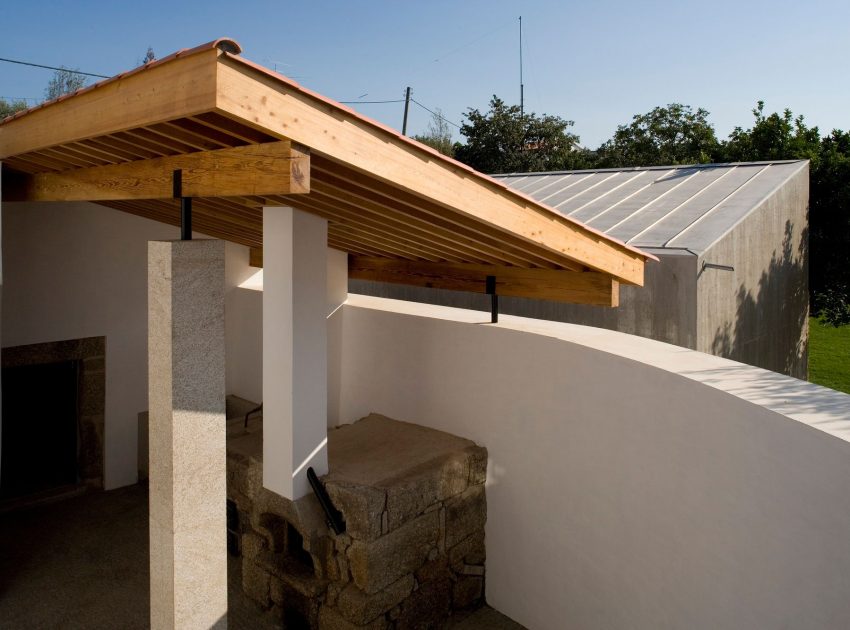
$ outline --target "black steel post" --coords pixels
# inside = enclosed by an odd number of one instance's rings
[[[189,197],[184,197],[182,189],[182,170],[178,169],[173,171],[173,197],[180,199],[181,221],[181,240],[192,240],[192,199]]]
[[[498,303],[498,296],[496,290],[496,276],[486,276],[486,293],[491,296],[491,323],[498,323],[499,310]]]
[[[192,240],[192,198],[188,197],[181,197],[181,240]]]

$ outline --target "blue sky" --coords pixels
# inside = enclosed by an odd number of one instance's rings
[[[408,84],[416,100],[430,108],[441,108],[447,118],[459,124],[468,106],[485,109],[492,93],[511,103],[519,101],[518,16],[523,15],[526,109],[572,119],[584,145],[595,147],[635,115],[674,101],[708,109],[719,137],[726,137],[735,125],[750,126],[755,101],[763,98],[769,111],[791,108],[824,131],[850,128],[850,1],[716,0],[711,2],[591,1],[580,2],[476,0],[297,2],[253,0],[222,2],[99,1],[45,2],[0,3],[0,56],[112,75],[137,65],[149,45],[160,56],[226,35],[240,41],[246,57],[295,78],[299,82],[336,100],[399,100]],[[40,98],[51,72],[0,62],[0,96]],[[402,103],[355,105],[358,111],[400,129]],[[431,115],[413,105],[409,125],[410,133],[424,132]]]

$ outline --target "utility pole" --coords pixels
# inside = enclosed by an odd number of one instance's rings
[[[411,89],[409,86],[406,88],[405,101],[403,121],[402,134],[406,136],[408,116],[410,97],[411,93]]]
[[[524,96],[523,73],[523,62],[522,39],[522,17],[519,15],[519,50],[520,72],[520,104],[521,116],[524,115]]]

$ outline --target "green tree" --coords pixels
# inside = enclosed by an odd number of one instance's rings
[[[782,114],[774,113],[764,116],[764,102],[760,100],[752,111],[755,121],[752,128],[745,130],[737,126],[719,149],[719,154],[724,161],[744,161],[806,159],[816,160],[820,151],[820,135],[817,127],[807,128],[803,116],[794,117],[790,109],[785,109]]]
[[[156,57],[152,47],[148,47],[145,55],[142,60],[138,65],[146,65],[156,60]]]
[[[82,75],[73,70],[62,67],[62,69],[56,71],[50,80],[45,91],[45,100],[53,100],[65,94],[72,93],[82,88],[86,85],[86,78]]]
[[[597,152],[598,165],[604,167],[646,166],[680,164],[707,163],[713,160],[718,144],[713,127],[708,121],[709,112],[701,107],[694,112],[690,106],[675,103],[662,107],[657,107],[647,113],[634,116],[631,124],[618,126],[613,138],[602,145]]]
[[[448,122],[443,115],[441,110],[438,107],[433,114],[426,133],[422,135],[415,135],[414,139],[433,148],[441,153],[450,157],[454,157],[454,146],[452,140],[452,133]]]
[[[27,109],[28,107],[25,101],[21,100],[12,100],[8,101],[4,99],[0,98],[0,120],[17,112]]]
[[[522,114],[518,106],[508,106],[494,94],[489,104],[489,111],[483,113],[471,107],[465,115],[466,121],[461,127],[461,133],[466,139],[466,143],[455,146],[455,158],[484,173],[534,172],[575,168],[584,156],[582,152],[576,149],[579,137],[567,130],[575,123],[555,116],[530,113]]]

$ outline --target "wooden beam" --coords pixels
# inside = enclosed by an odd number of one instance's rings
[[[182,195],[188,197],[219,197],[273,194],[303,194],[309,192],[309,155],[284,141],[185,154],[102,166],[36,174],[27,177],[18,185],[2,192],[5,201],[96,201],[151,199],[167,199],[173,197],[173,174],[175,170],[182,170]]]
[[[426,287],[484,293],[486,277],[491,275],[496,277],[497,295],[530,298],[611,307],[619,306],[619,283],[609,275],[596,272],[576,272],[564,270],[528,269],[504,266],[406,261],[387,258],[372,258],[349,256],[349,277],[353,279],[395,283]]]
[[[107,82],[94,88],[52,104],[47,105],[0,125],[0,159],[48,147],[207,112],[216,105],[216,59],[221,52],[215,48],[163,63]]]
[[[439,157],[383,128],[283,81],[239,58],[225,55],[218,59],[218,112],[268,133],[305,144],[313,150],[392,186],[438,203],[451,210],[494,227],[504,233],[515,235],[543,250],[611,275],[626,283],[642,285],[646,255],[549,209],[461,165]]]
[[[251,247],[249,250],[249,266],[260,268],[264,267],[263,266],[263,249],[260,247]]]

